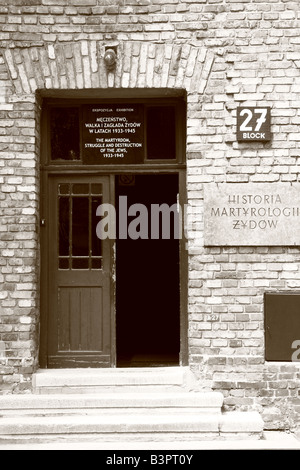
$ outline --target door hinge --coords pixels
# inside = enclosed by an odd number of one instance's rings
[[[40,221],[40,225],[41,227],[45,227],[46,225],[46,219],[41,219]]]

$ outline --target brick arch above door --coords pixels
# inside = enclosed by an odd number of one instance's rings
[[[42,47],[20,48],[8,48],[1,51],[16,94],[32,94],[38,90],[53,89],[62,90],[67,89],[124,88],[160,88],[185,89],[190,94],[204,92],[214,60],[214,55],[212,51],[205,48],[187,44],[157,44],[141,42],[131,42],[112,44],[117,50],[117,62],[115,70],[111,72],[107,71],[104,61],[105,49],[111,44],[101,42],[84,40],[80,42],[57,44],[46,44]]]

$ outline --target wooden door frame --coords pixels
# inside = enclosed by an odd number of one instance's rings
[[[48,356],[48,326],[49,304],[48,298],[49,272],[49,224],[51,223],[50,210],[50,201],[48,198],[49,188],[53,178],[66,176],[63,171],[50,173],[41,171],[41,199],[40,204],[41,208],[40,229],[40,251],[41,255],[40,260],[40,335],[39,362],[40,368],[47,368]],[[114,273],[115,267],[114,241],[109,239],[109,263],[112,268],[110,274],[110,300],[111,310],[110,315],[111,323],[110,327],[112,346],[115,339],[115,315],[114,311],[115,297]],[[108,178],[109,186],[109,192],[110,203],[114,204],[114,178],[106,173],[92,173],[82,175],[82,172],[79,171],[69,174],[70,181],[73,177],[104,177]],[[116,362],[116,357],[115,348],[112,347],[111,362],[113,367]]]
[[[178,154],[176,162],[169,162],[160,160],[137,165],[95,165],[83,166],[69,162],[65,164],[58,164],[54,162],[49,162],[50,149],[47,118],[49,109],[48,104],[52,105],[58,103],[57,96],[49,98],[43,107],[41,122],[41,165],[40,188],[40,254],[40,333],[39,366],[43,368],[47,367],[47,334],[48,304],[47,300],[48,272],[48,246],[49,242],[47,224],[52,223],[49,219],[49,205],[47,200],[48,186],[48,179],[52,176],[64,175],[75,176],[83,175],[88,176],[110,176],[110,201],[115,207],[115,175],[126,174],[178,174],[179,180],[179,202],[182,210],[187,202],[186,169],[185,155],[186,149],[186,112],[183,101],[184,93],[168,96],[157,91],[154,96],[157,103],[181,100],[180,108],[181,112],[180,119],[177,114],[177,123],[179,131],[177,136]],[[188,254],[184,230],[182,230],[182,237],[180,241],[180,353],[180,365],[184,366],[188,365]],[[116,293],[115,276],[116,264],[115,241],[110,239],[111,273],[110,277],[111,297],[111,333],[112,349],[111,353],[112,361],[111,367],[116,367]],[[154,98],[144,90],[142,96],[134,98],[124,97],[124,93],[119,93],[111,99],[107,96],[104,101],[143,102]],[[66,106],[81,102],[95,103],[104,99],[82,97],[74,94],[70,99],[59,99],[59,103]]]
[[[40,368],[47,368],[47,355],[48,333],[47,329],[48,311],[47,291],[48,281],[48,231],[47,224],[51,222],[49,218],[49,205],[47,199],[48,183],[50,176],[58,176],[66,173],[61,170],[42,172],[41,177],[42,192],[41,203],[41,284],[40,290],[41,294],[40,335]],[[186,247],[186,237],[185,239],[184,229],[180,241],[180,265],[179,269],[180,281],[180,366],[188,365],[188,321],[187,312],[188,290],[188,255]],[[186,172],[182,169],[146,170],[138,166],[134,170],[127,171],[114,168],[109,175],[106,173],[98,170],[86,172],[80,171],[77,167],[77,171],[68,172],[70,177],[75,176],[80,176],[84,173],[85,176],[109,176],[110,184],[110,203],[115,206],[115,175],[122,174],[136,173],[143,174],[178,174],[179,178],[179,202],[182,209],[186,203],[187,198],[186,189]],[[111,303],[111,343],[112,347],[111,354],[111,367],[116,367],[116,284],[115,280],[116,268],[116,263],[115,240],[110,240],[111,273],[110,277]]]

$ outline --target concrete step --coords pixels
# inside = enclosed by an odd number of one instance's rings
[[[19,442],[60,442],[93,441],[97,442],[142,441],[188,441],[212,439],[232,439],[241,438],[260,439],[263,429],[263,422],[258,413],[222,413],[223,395],[217,392],[195,392],[193,375],[188,368],[178,367],[160,367],[156,368],[104,369],[79,369],[39,370],[34,377],[34,395],[10,395],[0,397],[0,443]]]
[[[162,410],[163,412],[173,413],[181,411],[195,413],[221,413],[221,409],[223,401],[223,395],[218,392],[182,392],[156,393],[129,393],[115,392],[114,394],[102,393],[85,395],[79,394],[21,395],[8,395],[0,396],[0,417],[17,416],[33,416],[77,414],[95,414],[99,412],[110,411],[113,409],[123,413],[127,411],[134,412],[140,411],[140,413],[153,410]]]
[[[150,441],[135,440],[131,442],[119,438],[117,448],[115,442],[86,440],[74,440],[70,442],[57,441],[53,440],[50,442],[41,442],[37,443],[34,439],[30,439],[27,443],[7,442],[0,443],[0,451],[27,450],[98,450],[105,451],[110,456],[117,452],[118,456],[124,455],[128,456],[128,451],[149,451],[157,455],[158,452],[165,451],[178,454],[178,451],[189,451],[188,455],[197,456],[197,451],[208,450],[300,450],[300,439],[295,435],[287,432],[277,431],[265,431],[261,439],[225,439],[210,439],[192,440],[186,441],[180,440]],[[132,456],[137,455],[133,452]]]
[[[138,440],[155,441],[168,441],[172,440],[185,441],[201,439],[216,439],[225,438],[232,439],[244,437],[258,439],[262,438],[263,421],[257,412],[233,412],[220,415],[215,414],[165,413],[160,410],[153,410],[147,413],[124,413],[114,412],[83,416],[30,417],[8,417],[0,419],[0,443],[19,442],[30,442],[33,438],[36,443],[53,441],[58,442],[62,441],[69,442],[80,439],[80,441],[89,440],[100,442],[117,442],[121,439],[129,442]]]
[[[158,367],[156,368],[131,368],[109,369],[51,369],[39,370],[33,377],[33,385],[35,393],[43,394],[60,393],[97,393],[100,391],[107,391],[112,392],[122,387],[122,392],[133,393],[138,385],[140,392],[147,391],[156,391],[161,392],[175,389],[179,390],[184,387],[188,388],[190,383],[193,379],[192,375],[189,369],[185,367]]]

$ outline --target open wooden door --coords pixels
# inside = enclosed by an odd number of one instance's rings
[[[111,367],[111,314],[110,291],[110,240],[99,240],[96,233],[96,226],[99,220],[96,215],[97,207],[103,203],[109,203],[109,176],[62,176],[50,177],[48,197],[49,204],[48,243],[48,299],[47,346],[47,366],[51,368],[74,367]]]

